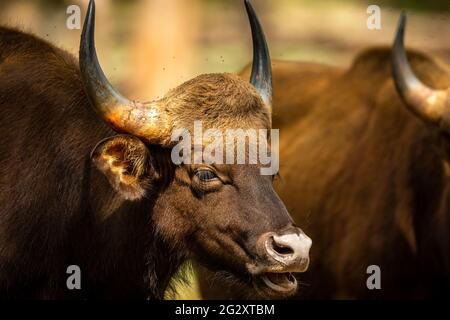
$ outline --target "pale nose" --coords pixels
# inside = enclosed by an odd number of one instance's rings
[[[279,234],[274,233],[270,234],[265,242],[265,247],[268,255],[273,259],[280,263],[284,271],[289,272],[302,272],[306,271],[309,265],[309,251],[313,242],[301,229],[296,229],[294,232]]]

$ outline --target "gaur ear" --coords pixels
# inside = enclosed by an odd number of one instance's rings
[[[120,135],[101,140],[93,150],[91,154],[91,159],[96,166],[107,178],[112,187],[127,200],[136,200],[142,198],[145,194],[148,185],[150,181],[149,170],[153,170],[150,167],[150,155],[148,150],[144,143],[136,137],[124,135]]]

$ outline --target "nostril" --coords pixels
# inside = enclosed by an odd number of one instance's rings
[[[294,250],[289,246],[277,243],[273,237],[271,239],[271,245],[273,250],[280,255],[290,255],[294,254]]]
[[[312,244],[311,239],[301,232],[297,231],[298,232],[284,233],[280,234],[270,233],[265,234],[259,239],[263,240],[259,244],[264,243],[265,252],[263,253],[265,257],[270,259],[273,264],[271,268],[272,272],[304,272],[308,269],[309,263],[309,251]]]

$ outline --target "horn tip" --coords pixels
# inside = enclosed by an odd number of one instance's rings
[[[253,6],[250,0],[244,0],[244,2],[247,12],[249,13],[253,11],[254,11]]]
[[[395,42],[394,46],[402,45],[403,43],[405,29],[407,20],[407,16],[405,11],[403,9],[400,14],[397,30],[395,38]]]
[[[403,8],[403,11],[402,9],[400,13],[400,17],[402,20],[406,20],[407,16],[406,12]]]
[[[90,0],[89,3],[85,20],[85,22],[83,30],[88,28],[92,26],[94,19],[95,21],[95,0]]]
[[[90,0],[88,6],[87,15],[89,16],[87,17],[92,16],[95,14],[95,0]]]
[[[405,11],[406,10],[402,10],[400,14],[399,24],[399,28],[404,29],[405,26],[407,21],[407,15]]]

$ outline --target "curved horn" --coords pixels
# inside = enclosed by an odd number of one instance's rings
[[[94,39],[95,17],[95,0],[90,0],[81,38],[79,57],[79,62],[82,79],[87,94],[96,113],[116,131],[124,133],[132,134],[152,143],[160,143],[164,137],[162,129],[166,128],[162,122],[165,115],[160,112],[157,102],[146,104],[128,100],[117,91],[113,87],[107,79],[99,64],[96,52]]]
[[[392,66],[394,81],[398,92],[409,108],[420,117],[429,122],[443,125],[442,120],[446,113],[448,92],[444,90],[436,90],[429,87],[420,81],[415,75],[408,61],[404,46],[404,34],[406,22],[406,14],[402,11],[392,52]]]
[[[245,0],[245,4],[251,26],[253,45],[253,63],[250,81],[260,94],[264,102],[270,106],[272,105],[272,72],[271,61],[268,47],[263,30],[253,7],[251,4],[250,0]]]

